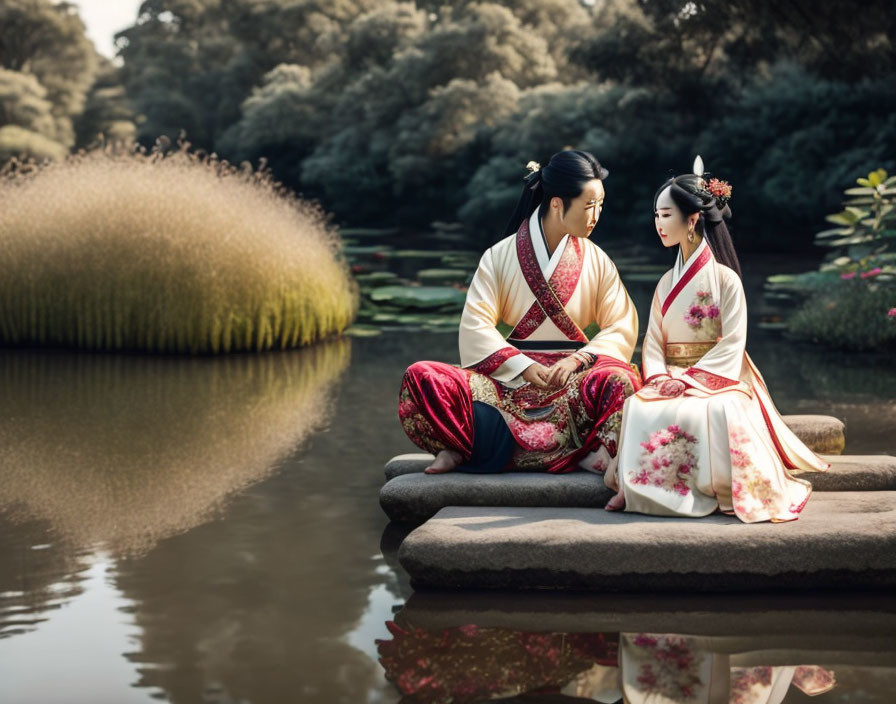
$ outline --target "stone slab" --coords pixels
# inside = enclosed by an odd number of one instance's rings
[[[527,589],[556,588],[614,591],[722,591],[838,589],[884,589],[896,586],[896,492],[834,492],[814,494],[797,522],[745,524],[732,516],[714,515],[699,519],[680,519],[579,508],[521,508],[447,507],[404,539],[399,552],[400,563],[411,576],[414,587]]]
[[[514,506],[579,507],[584,508],[603,507],[614,493],[606,487],[601,476],[593,473],[581,471],[568,474],[553,475],[544,473],[508,473],[489,475],[475,475],[459,473],[428,475],[419,472],[396,476],[381,488],[380,501],[382,508],[392,521],[418,526],[433,516],[441,509],[450,506]],[[816,491],[896,491],[896,457],[871,455],[858,456],[840,455],[824,455],[832,466],[826,473],[806,472],[799,475],[812,483]]]
[[[842,421],[832,416],[812,415],[787,415],[782,417],[787,424],[802,441],[815,452],[834,455],[841,454],[845,446],[845,427]],[[385,464],[385,477],[387,481],[397,476],[414,473],[420,473],[431,461],[433,457],[430,453],[409,453],[395,456]]]
[[[783,419],[790,429],[813,451],[820,454],[826,454],[837,455],[842,453],[845,447],[845,426],[843,422],[833,416],[811,415],[784,415]]]
[[[434,516],[441,509],[448,506],[500,506],[603,507],[615,493],[607,487],[600,475],[585,471],[566,474],[527,473],[517,472],[483,475],[456,473],[429,475],[420,473],[398,476],[387,482],[380,490],[380,504],[389,518],[395,522],[419,525]]]
[[[827,472],[796,472],[793,474],[811,482],[815,491],[896,491],[896,457],[885,455],[822,455],[832,466]]]

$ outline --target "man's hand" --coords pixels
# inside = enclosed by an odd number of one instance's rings
[[[522,373],[522,377],[525,381],[538,388],[548,388],[548,383],[551,373],[550,369],[538,363],[533,363]]]
[[[581,363],[576,357],[570,355],[558,361],[549,368],[548,386],[561,387],[565,385],[572,374],[576,372]]]

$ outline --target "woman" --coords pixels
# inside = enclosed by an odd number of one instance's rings
[[[637,313],[609,257],[588,239],[603,206],[605,169],[587,152],[569,150],[555,154],[543,169],[532,161],[523,193],[503,239],[484,253],[468,291],[459,331],[461,368],[438,362],[417,362],[407,370],[400,391],[399,414],[404,430],[415,444],[436,455],[426,472],[496,472],[509,469],[567,472],[582,466],[604,469],[616,452],[619,416],[623,402],[641,383],[629,363],[637,335]],[[583,330],[595,322],[601,330],[589,340]],[[513,328],[507,339],[496,327],[502,322]]]
[[[699,156],[694,173],[671,178],[658,189],[654,202],[656,230],[664,247],[679,247],[676,265],[660,279],[653,300],[648,328],[642,348],[642,365],[645,387],[624,404],[618,463],[607,472],[606,483],[619,491],[606,507],[650,514],[689,517],[704,516],[718,510],[736,515],[744,522],[796,520],[811,492],[811,484],[788,473],[791,469],[825,471],[829,466],[814,454],[787,428],[774,406],[761,375],[745,351],[747,324],[746,304],[737,257],[724,220],[730,216],[731,185],[717,179],[704,179]]]

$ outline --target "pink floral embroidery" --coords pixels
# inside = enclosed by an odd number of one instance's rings
[[[761,469],[756,466],[751,455],[752,443],[746,430],[742,426],[732,425],[729,429],[729,451],[732,469],[732,478],[731,487],[733,508],[738,516],[747,523],[774,518],[781,519],[796,518],[800,509],[789,506],[788,496],[774,486],[768,476],[762,474]]]
[[[628,477],[632,483],[648,486],[655,486],[685,496],[690,493],[689,480],[698,465],[693,451],[697,441],[696,437],[683,430],[677,425],[670,425],[651,434],[648,441],[641,443],[642,449],[639,469],[630,471]]]
[[[792,681],[795,686],[805,693],[811,696],[828,691],[833,688],[836,684],[834,673],[819,666],[813,665],[807,665],[805,666],[798,666],[795,671]]]
[[[632,640],[632,644],[644,651],[637,679],[640,690],[655,693],[675,701],[693,700],[703,684],[698,675],[698,660],[688,638],[672,635],[654,635],[640,634]]]
[[[526,449],[541,452],[548,452],[557,448],[558,444],[558,430],[561,430],[556,423],[548,422],[524,422],[514,419],[509,426],[516,440]]]
[[[757,700],[752,691],[754,687],[770,687],[772,680],[772,668],[765,666],[747,668],[732,668],[730,678],[730,693],[729,704],[749,704]]]
[[[684,320],[689,327],[697,332],[698,337],[703,339],[714,340],[718,338],[721,332],[720,309],[713,299],[710,291],[698,290],[694,301],[688,308],[684,316]]]

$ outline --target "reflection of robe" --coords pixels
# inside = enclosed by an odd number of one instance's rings
[[[774,407],[762,377],[745,350],[747,324],[746,303],[740,279],[734,271],[716,262],[705,239],[685,263],[680,255],[674,268],[663,276],[656,289],[642,352],[645,382],[666,373],[686,384],[685,394],[668,400],[647,386],[625,403],[618,467],[606,477],[610,485],[618,481],[624,486],[626,510],[659,515],[704,516],[718,509],[736,514],[744,522],[791,520],[797,518],[812,490],[808,482],[790,476],[789,469],[824,471],[828,467],[789,430]]]
[[[469,288],[460,327],[459,342],[462,370],[435,362],[419,362],[409,369],[402,386],[399,414],[410,438],[425,450],[455,449],[469,462],[473,454],[473,403],[478,401],[499,411],[516,442],[511,466],[521,469],[573,470],[583,459],[601,468],[616,451],[616,428],[623,399],[639,386],[638,374],[628,365],[637,336],[637,313],[611,261],[603,251],[586,239],[565,236],[549,257],[537,210],[518,232],[485,252]],[[533,361],[549,366],[579,349],[597,358],[593,367],[575,373],[561,389],[540,390],[524,382],[520,375]],[[582,330],[595,322],[601,329],[590,341]],[[500,321],[514,328],[507,339],[496,329]]]
[[[704,639],[671,634],[623,633],[620,637],[619,657],[624,704],[780,704],[786,696],[791,684],[810,696],[827,692],[835,686],[834,672],[812,665],[800,666],[730,667],[729,655],[712,651],[711,643]]]

